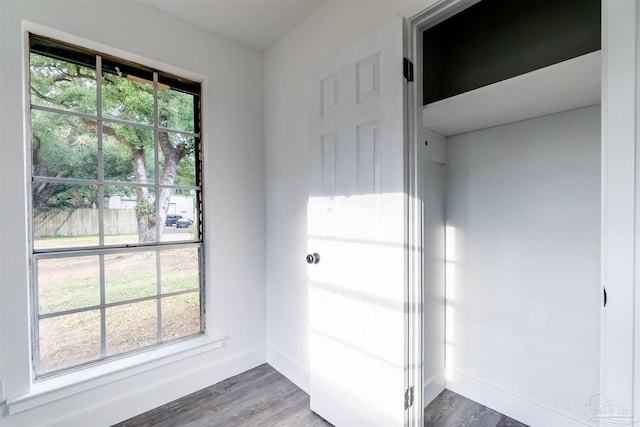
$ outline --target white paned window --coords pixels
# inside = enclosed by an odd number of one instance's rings
[[[186,79],[85,49],[30,34],[30,75],[31,173],[30,222],[32,256],[33,348],[35,376],[39,378],[125,354],[203,334],[203,229],[200,128],[200,84]]]

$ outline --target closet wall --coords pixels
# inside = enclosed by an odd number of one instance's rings
[[[600,217],[600,108],[594,106],[448,137],[445,193],[447,262],[446,313],[447,324],[446,363],[450,374],[447,386],[481,402],[509,412],[511,408],[502,408],[512,395],[584,422],[592,414],[584,402],[599,391]],[[543,422],[542,415],[514,413],[527,423]],[[483,391],[485,384],[495,389],[495,399]]]
[[[445,366],[445,310],[446,306],[445,291],[446,262],[445,245],[445,183],[446,141],[445,137],[424,127],[425,144],[422,148],[422,166],[423,186],[422,191],[423,213],[423,340],[423,378],[424,388],[423,399],[426,404],[432,401],[447,386],[444,374]]]

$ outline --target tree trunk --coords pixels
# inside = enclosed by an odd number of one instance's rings
[[[150,196],[148,187],[136,187],[136,216],[138,232],[138,242],[154,242],[156,239],[156,210],[154,201]],[[131,158],[137,181],[144,184],[148,182],[143,149],[132,149],[132,154]]]
[[[180,161],[184,156],[184,152],[171,144],[169,136],[166,132],[159,132],[159,145],[164,157],[164,161],[160,176],[160,184],[165,185],[171,185],[175,183],[177,168]],[[158,201],[160,220],[164,224],[170,203],[170,198],[173,190],[168,188],[159,188]]]
[[[47,207],[47,202],[56,192],[55,186],[48,183],[41,182],[36,185],[32,184],[33,188],[33,206],[35,209]],[[32,161],[33,175],[38,176],[44,176],[46,173],[46,168],[40,164],[40,152],[42,143],[40,138],[35,134],[33,135],[32,152]]]

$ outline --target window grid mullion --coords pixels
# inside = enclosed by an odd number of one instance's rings
[[[100,266],[100,324],[101,330],[100,334],[101,340],[100,344],[101,346],[101,357],[103,358],[107,356],[106,341],[106,293],[105,266],[104,254],[99,254]]]
[[[58,317],[73,314],[86,312],[94,310],[103,309],[147,301],[153,300],[159,297],[168,297],[191,293],[195,293],[201,290],[198,288],[190,288],[190,289],[175,291],[164,294],[147,296],[123,300],[90,306],[88,306],[43,314],[36,316],[39,320]]]
[[[154,128],[153,132],[154,142],[154,172],[156,216],[155,238],[158,243],[160,240],[160,229],[164,224],[160,224],[160,210],[159,195],[160,197],[159,180],[159,133],[158,129],[159,123],[158,92],[158,76],[155,71],[153,74],[153,96],[154,118]]]
[[[40,372],[41,368],[40,357],[41,353],[40,348],[40,339],[39,302],[38,270],[38,261],[33,263],[33,281],[34,285],[33,296],[33,308],[34,334],[34,342],[31,347],[34,353],[34,368],[36,373]]]
[[[157,186],[153,183],[143,183],[132,181],[106,181],[85,179],[63,178],[39,176],[33,176],[31,181],[36,182],[57,183],[64,184],[87,185],[105,185],[117,187],[146,187],[151,188]],[[192,190],[201,191],[201,186],[177,185],[162,184],[157,187],[171,189]]]
[[[158,91],[158,74],[154,71],[153,76],[154,117],[154,173],[155,190],[156,226],[155,230],[156,234],[156,242],[160,242],[160,231],[164,224],[160,221],[161,217],[160,212],[161,207],[160,190],[159,186],[160,182],[159,137],[159,114]],[[162,310],[160,294],[161,294],[161,276],[160,261],[161,255],[159,251],[156,251],[156,291],[157,295],[156,304],[156,343],[162,343]]]
[[[202,246],[198,248],[198,260],[200,273],[199,275],[200,297],[200,326],[202,331],[204,331],[206,326],[205,311],[205,300],[206,296],[205,287],[204,267],[205,267],[204,251],[204,247]]]
[[[157,342],[162,344],[162,302],[161,304],[162,298],[161,299],[162,292],[162,279],[161,258],[162,254],[161,251],[156,251],[156,256],[157,296]]]
[[[128,245],[116,246],[94,247],[70,248],[47,250],[43,249],[38,251],[33,254],[35,259],[65,258],[70,257],[88,255],[111,254],[118,254],[138,252],[148,252],[152,250],[156,250],[161,251],[166,250],[192,248],[198,248],[202,246],[202,241],[182,241],[180,242],[167,242],[160,245],[140,245],[136,244]]]
[[[102,57],[96,54],[96,101],[97,125],[98,133],[97,137],[98,145],[98,182],[104,182],[104,162],[103,139],[103,122],[102,118],[103,114],[102,105]],[[101,358],[105,358],[107,354],[106,343],[106,313],[105,304],[106,300],[105,277],[105,265],[104,254],[99,254],[100,306],[100,344]],[[104,246],[105,242],[104,211],[104,185],[98,184],[98,191],[99,227],[99,246]]]
[[[98,54],[96,57],[96,101],[97,123],[97,132],[98,154],[97,159],[98,165],[98,183],[104,182],[103,141],[102,101],[102,58]],[[105,241],[104,236],[104,186],[99,184],[98,187],[98,198],[97,202],[99,211],[99,222],[98,226],[99,232],[99,246],[104,246]]]
[[[42,105],[32,104],[30,109],[65,115],[92,120],[97,120],[97,115],[75,111],[56,108]],[[119,124],[151,130],[155,129],[153,125],[136,122],[110,117],[102,116],[102,121],[110,123]],[[199,133],[170,128],[166,128],[158,126],[158,128],[169,133],[173,133],[197,138],[201,137]]]

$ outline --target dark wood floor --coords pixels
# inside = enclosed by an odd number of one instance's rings
[[[331,425],[309,409],[309,396],[270,366],[265,364],[251,370],[125,421],[115,426],[156,427],[194,427],[198,426],[253,427],[287,426],[296,427],[322,427]],[[525,425],[448,390],[444,390],[425,410],[425,427],[526,427]]]
[[[445,390],[440,394],[425,408],[424,419],[424,427],[446,427],[450,426],[463,427],[527,427],[526,425],[467,398],[466,398],[449,390]]]
[[[231,427],[306,426],[313,427],[332,426],[309,409],[309,396],[269,365],[265,364],[253,369],[123,422],[116,426],[183,427],[217,426]]]

